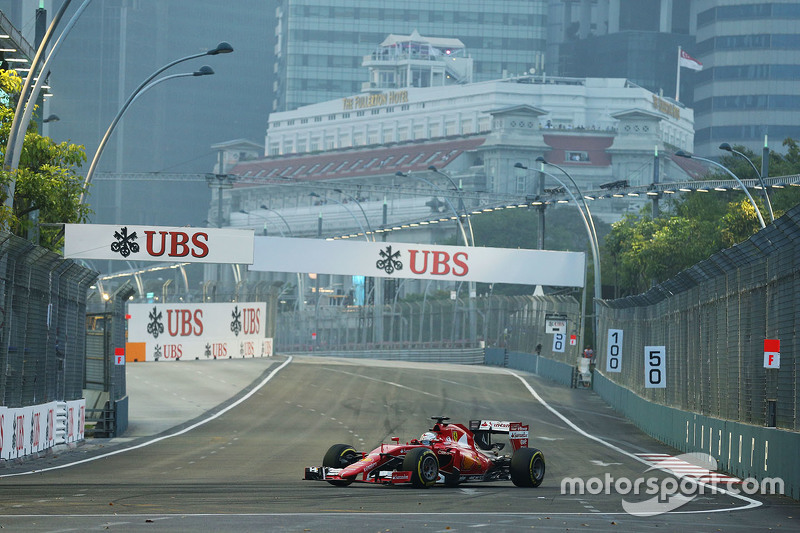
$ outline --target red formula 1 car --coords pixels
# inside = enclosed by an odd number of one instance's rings
[[[463,482],[511,480],[518,487],[536,487],[541,484],[545,473],[545,461],[541,450],[528,447],[528,426],[515,422],[471,420],[468,428],[461,424],[447,423],[449,417],[431,417],[435,422],[432,428],[418,439],[414,439],[402,445],[398,437],[392,437],[393,444],[382,444],[370,452],[358,452],[353,446],[342,444],[332,445],[323,458],[323,465],[305,468],[305,480],[323,480],[333,485],[344,486],[356,482],[387,484],[408,484],[420,488],[426,488],[438,483],[448,486],[456,486]],[[507,434],[512,448],[512,455],[500,454],[505,443],[493,443],[491,436],[497,434]]]

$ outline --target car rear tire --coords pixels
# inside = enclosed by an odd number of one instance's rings
[[[439,467],[438,460],[435,453],[427,448],[421,447],[412,449],[407,452],[402,465],[402,470],[411,472],[411,482],[414,487],[419,488],[427,488],[434,485],[438,479]]]
[[[542,483],[545,473],[545,460],[543,454],[540,450],[533,448],[521,448],[515,451],[511,459],[510,468],[511,479],[514,484],[519,487],[537,487]]]
[[[343,468],[358,461],[360,457],[358,453],[353,446],[345,444],[335,444],[329,448],[323,459],[323,466],[330,468]],[[353,482],[350,480],[333,480],[328,482],[333,485],[338,486],[347,486]]]

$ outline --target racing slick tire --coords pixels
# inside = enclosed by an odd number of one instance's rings
[[[420,488],[427,488],[434,485],[438,479],[439,467],[438,460],[436,454],[428,448],[421,447],[412,449],[407,452],[402,465],[402,470],[411,472],[411,481],[413,487]]]
[[[360,457],[358,453],[353,446],[345,444],[335,444],[329,448],[323,459],[323,467],[336,468],[343,468],[358,461]],[[338,486],[347,486],[353,482],[349,480],[333,480],[328,482],[333,485]]]
[[[520,448],[512,455],[510,466],[510,473],[512,482],[519,487],[537,487],[542,483],[545,473],[545,460],[543,454],[540,450],[533,448]]]

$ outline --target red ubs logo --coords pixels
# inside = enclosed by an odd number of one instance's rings
[[[452,256],[448,253],[443,251],[413,250],[409,250],[410,268],[413,273],[418,274],[446,275],[450,274],[460,277],[465,275],[470,271],[467,263],[468,257],[467,252],[456,252]]]
[[[187,309],[167,309],[167,329],[170,336],[201,336],[203,332],[202,310],[196,310],[193,312]]]
[[[189,255],[198,258],[206,257],[209,253],[208,242],[208,234],[204,232],[197,232],[190,235],[181,231],[161,231],[157,232],[160,237],[156,237],[156,232],[151,230],[145,231],[147,253],[154,257],[160,257],[166,253],[170,257],[185,257]]]
[[[250,335],[259,333],[261,320],[260,313],[260,309],[254,308],[242,308],[243,315],[242,319],[243,325],[243,330],[245,334],[250,334]]]

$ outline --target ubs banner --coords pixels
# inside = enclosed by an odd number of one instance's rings
[[[272,338],[266,338],[266,302],[249,303],[239,303],[174,304],[128,304],[128,335],[126,347],[126,361],[146,361],[207,360],[272,356]]]
[[[150,261],[169,262],[232,263],[252,264],[253,246],[254,230],[230,229],[150,226],[81,224],[65,224],[64,258]]]
[[[585,253],[573,252],[415,244],[383,242],[343,241],[328,241],[316,239],[266,237],[254,237],[254,260],[249,270],[262,271],[315,273],[385,277],[471,281],[493,283],[513,283],[535,285],[583,287],[585,273]]]

